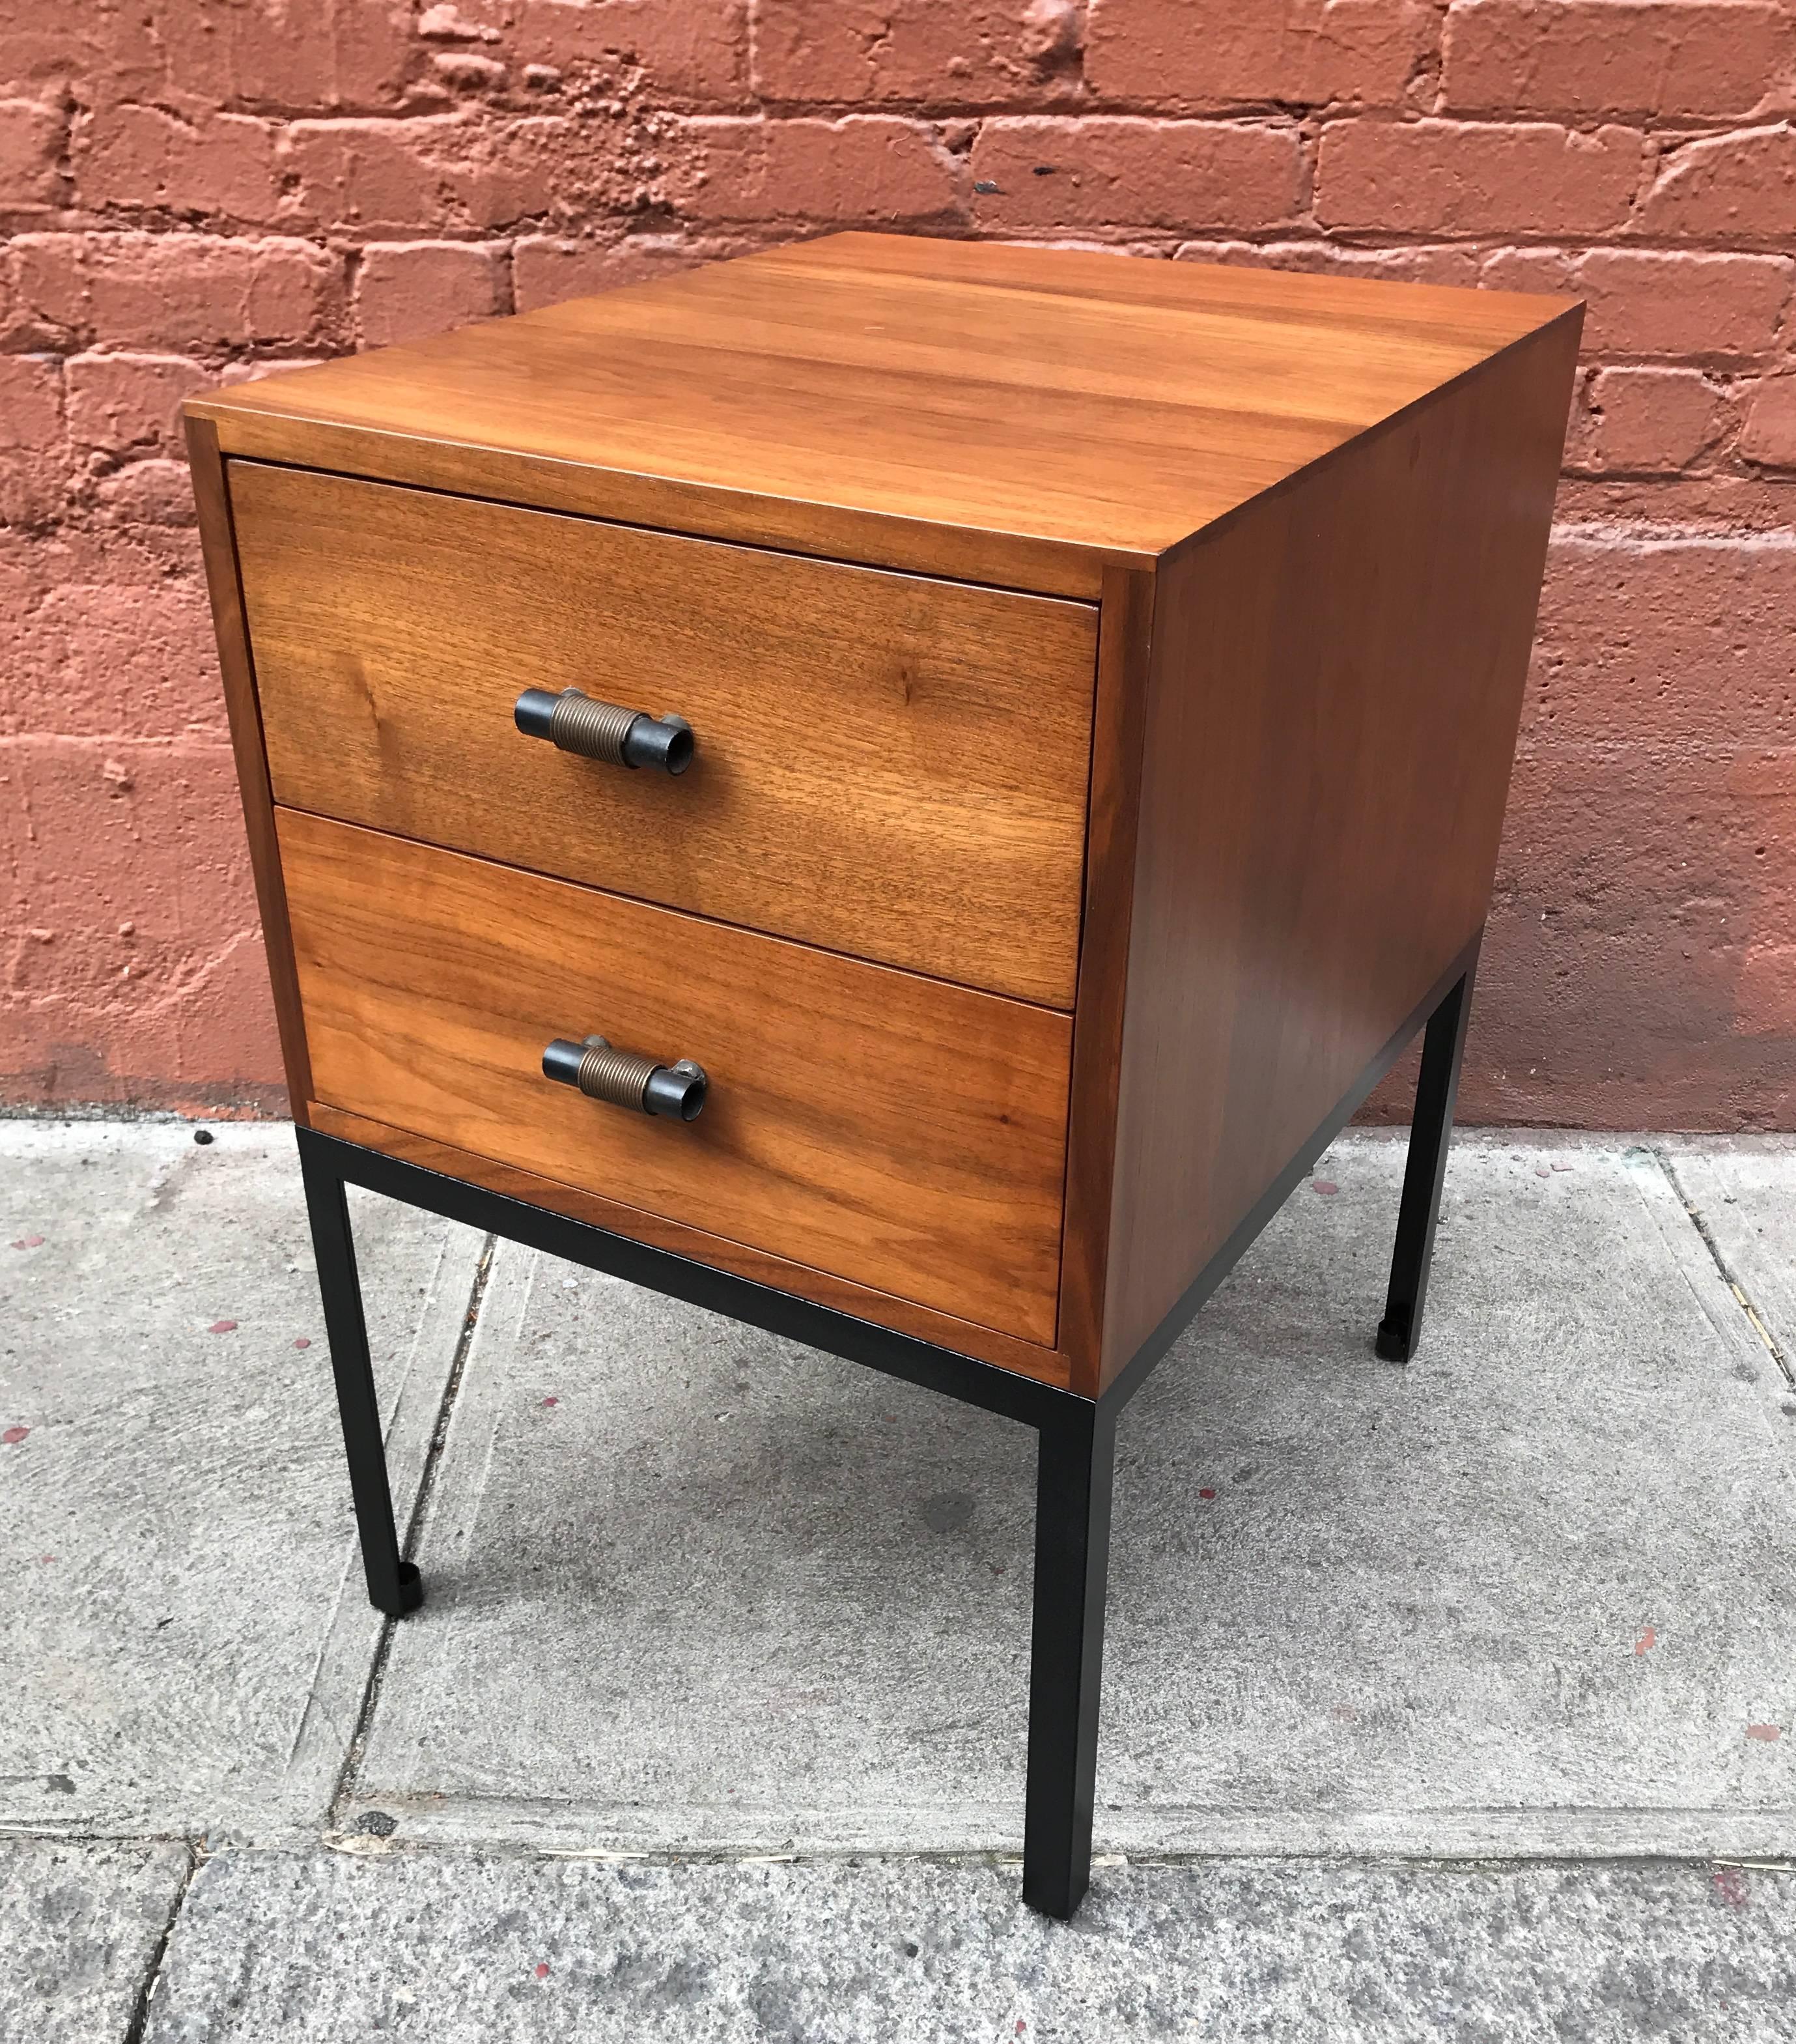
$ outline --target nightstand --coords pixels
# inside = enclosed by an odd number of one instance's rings
[[[187,405],[205,559],[370,1597],[397,1616],[422,1596],[394,1531],[343,1188],[355,1182],[996,1410],[1040,1435],[1023,1893],[1039,1909],[1070,1915],[1088,1881],[1114,1427],[1120,1408],[1417,1031],[1426,1037],[1380,1355],[1403,1360],[1417,1341],[1477,949],[1491,886],[1582,316],[1565,301],[996,245],[846,234],[241,386]]]

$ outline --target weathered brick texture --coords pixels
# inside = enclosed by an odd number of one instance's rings
[[[1405,102],[1411,80],[1431,53],[1439,29],[1433,6],[1383,0],[1266,0],[1246,6],[1234,0],[1096,0],[1088,10],[1085,79],[1094,91],[1107,98],[1218,110],[1250,105],[1397,106]]]
[[[1740,450],[1747,459],[1767,469],[1796,471],[1796,371],[1760,380],[1752,390],[1740,438]]]
[[[1608,123],[1588,133],[1548,123],[1482,124],[1428,120],[1410,122],[1367,120],[1329,124],[1321,138],[1315,201],[1317,221],[1325,228],[1360,233],[1469,236],[1604,234],[1618,230],[1625,221],[1641,177],[1644,142],[1636,131]]]
[[[759,9],[751,73],[757,93],[770,104],[823,102],[856,106],[908,104],[937,108],[961,103],[977,107],[1078,102],[1082,8],[1072,0],[934,0],[895,9],[884,0],[785,0]]]
[[[973,217],[981,228],[999,233],[1047,230],[1178,232],[1288,225],[1297,217],[1303,170],[1300,140],[1295,126],[1098,117],[1072,124],[1038,117],[986,121],[971,152],[974,181]]]
[[[838,119],[704,117],[681,122],[670,134],[678,158],[662,184],[662,202],[697,229],[758,224],[795,232],[815,225],[837,225],[876,219],[888,224],[946,224],[955,217],[963,168],[926,123],[892,116],[856,114]]]
[[[364,345],[382,347],[508,311],[510,291],[507,247],[440,241],[370,246],[363,252],[356,284],[355,303],[358,327]]]
[[[1465,1093],[1470,1115],[1601,1125],[1790,1126],[1796,1078],[1796,0],[0,0],[0,1099],[278,1106],[279,1075],[173,415],[182,394],[206,384],[666,274],[696,261],[844,224],[1108,244],[1152,259],[1247,263],[1585,296],[1587,340]]]
[[[1452,111],[1511,116],[1520,106],[1587,119],[1629,117],[1702,121],[1744,117],[1774,98],[1790,50],[1790,17],[1774,0],[1474,0],[1449,11],[1444,48],[1443,104]]]

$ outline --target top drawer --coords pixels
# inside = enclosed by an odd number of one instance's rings
[[[273,791],[278,802],[1027,1000],[1069,1009],[1075,988],[1097,618],[1090,605],[954,584],[278,467],[233,460],[227,473]],[[524,688],[568,689],[639,710],[685,717],[697,740],[692,766],[680,778],[597,763],[520,733],[512,713]]]

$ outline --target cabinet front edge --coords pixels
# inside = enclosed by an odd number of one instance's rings
[[[565,512],[643,528],[1089,603],[1100,598],[1107,568],[1151,571],[1158,556],[1107,549],[1030,534],[963,526],[577,462],[559,457],[259,410],[228,399],[198,397],[185,401],[186,417],[211,424],[221,453],[535,509]]]

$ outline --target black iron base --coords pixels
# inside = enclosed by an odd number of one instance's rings
[[[1034,1426],[1039,1435],[1023,1890],[1030,1907],[1061,1919],[1073,1915],[1088,1885],[1115,1427],[1122,1407],[1418,1031],[1427,1030],[1387,1304],[1376,1343],[1380,1357],[1407,1361],[1418,1339],[1478,951],[1476,938],[1318,1128],[1126,1366],[1095,1401],[549,1211],[306,1128],[296,1132],[368,1591],[372,1604],[394,1618],[420,1608],[424,1592],[416,1566],[401,1557],[343,1187],[349,1182],[662,1293]]]

